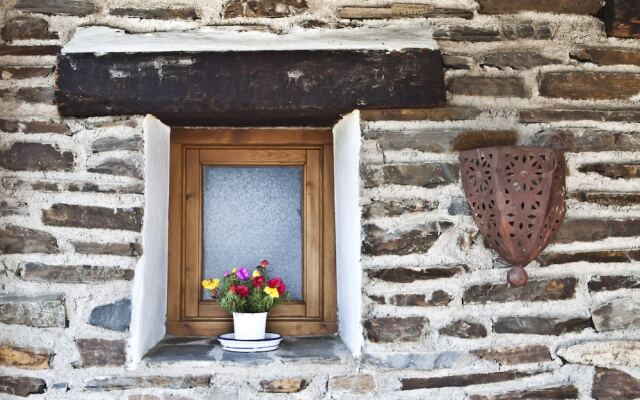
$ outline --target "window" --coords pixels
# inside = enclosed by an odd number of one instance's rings
[[[337,332],[336,297],[332,134],[328,129],[224,129],[180,128],[171,131],[170,165],[169,258],[167,333],[175,335],[210,335],[232,331],[232,317],[203,292],[200,285],[202,279],[218,276],[235,266],[253,267],[265,257],[271,262],[275,274],[285,277],[294,301],[278,306],[269,314],[268,329],[287,335],[317,335]]]

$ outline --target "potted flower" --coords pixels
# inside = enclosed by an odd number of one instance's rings
[[[252,272],[243,267],[233,269],[224,273],[222,279],[209,279],[201,281],[203,288],[210,291],[212,297],[218,301],[221,307],[233,315],[235,340],[261,340],[265,338],[267,314],[274,307],[291,298],[284,283],[280,277],[269,278],[268,268],[270,264],[267,260],[263,260]]]

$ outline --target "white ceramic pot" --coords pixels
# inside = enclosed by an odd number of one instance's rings
[[[267,312],[263,313],[233,313],[234,329],[234,337],[238,340],[261,340],[265,339]]]

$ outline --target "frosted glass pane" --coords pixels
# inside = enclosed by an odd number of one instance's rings
[[[207,278],[218,277],[235,266],[253,268],[263,259],[270,260],[272,271],[271,276],[279,276],[283,278],[294,300],[302,300],[302,201],[303,167],[216,167],[204,167],[204,199],[203,204],[204,226],[204,243],[203,276]],[[211,298],[205,293],[203,298]]]

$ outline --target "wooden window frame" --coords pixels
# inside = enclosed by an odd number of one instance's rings
[[[304,167],[303,204],[303,301],[279,306],[269,313],[267,330],[287,335],[311,335],[337,333],[337,315],[333,173],[333,147],[331,130],[299,128],[278,129],[256,128],[172,128],[170,156],[169,242],[168,295],[166,328],[169,335],[214,335],[232,331],[232,317],[213,301],[201,299],[202,261],[202,211],[203,167],[209,165],[299,165]]]

